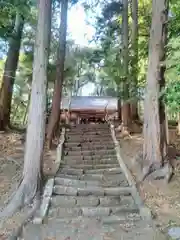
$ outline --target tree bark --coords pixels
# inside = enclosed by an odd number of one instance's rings
[[[118,119],[121,123],[122,120],[122,116],[121,105],[121,100],[119,97],[118,99],[117,107],[118,111]]]
[[[128,72],[129,74],[128,67],[129,62],[128,49],[128,40],[129,42],[128,35],[128,2],[127,0],[123,0],[123,14],[122,33],[123,55],[123,72],[124,76],[123,81],[123,92],[122,111],[122,123],[124,128],[128,128],[130,124],[131,119],[130,112],[129,93],[129,89]]]
[[[48,123],[47,134],[47,139],[48,147],[51,148],[52,139],[55,132],[56,130],[57,132],[59,122],[60,114],[61,101],[62,91],[64,76],[64,65],[65,61],[66,45],[67,24],[67,16],[68,4],[68,0],[62,0],[61,3],[61,21],[60,26],[59,41],[59,45],[57,53],[57,62],[56,73],[56,77],[52,102],[52,108]]]
[[[165,70],[165,66],[161,66],[161,62],[164,62],[165,58],[165,47],[167,40],[167,26],[166,26],[168,14],[168,0],[153,0],[152,10],[152,20],[150,37],[149,54],[149,58],[147,78],[146,93],[144,104],[144,140],[143,153],[144,161],[143,178],[145,178],[150,172],[158,169],[162,167],[165,162],[167,154],[167,143],[165,121],[165,108],[161,98],[159,98],[160,92],[165,83],[164,74]]]
[[[12,200],[7,207],[0,215],[0,217],[6,217],[11,215],[19,208],[27,204],[31,203],[35,196],[39,195],[40,188],[41,182],[41,164],[43,148],[44,144],[45,128],[46,100],[47,73],[48,58],[49,46],[48,36],[49,32],[49,26],[51,7],[51,0],[39,0],[38,9],[38,19],[37,26],[35,47],[33,68],[32,87],[30,105],[28,119],[28,125],[27,129],[26,142],[24,162],[23,177],[21,183]]]
[[[132,7],[131,5],[132,17],[132,54],[133,52],[132,61],[132,81],[131,85],[132,89],[131,90],[132,94],[131,94],[133,99],[131,103],[131,116],[132,120],[137,120],[139,119],[138,112],[138,0],[132,0]]]
[[[179,136],[180,134],[180,112],[178,115],[178,121],[177,132]]]
[[[18,62],[22,35],[24,23],[24,19],[22,15],[21,15],[19,11],[17,11],[16,16],[14,30],[12,36],[9,41],[9,48],[5,65],[4,73],[2,83],[0,94],[0,130],[4,130],[5,128],[9,126],[10,122],[11,102],[12,98],[13,89],[15,78]]]

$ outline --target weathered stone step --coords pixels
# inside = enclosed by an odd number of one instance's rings
[[[83,174],[79,175],[63,173],[59,171],[58,171],[56,175],[58,177],[73,179],[86,180],[92,180],[105,181],[103,180],[110,181],[118,181],[116,182],[126,180],[125,176],[123,175],[125,174],[113,174],[109,173],[105,175],[101,173],[97,174],[98,173],[92,174],[93,173],[87,174]]]
[[[102,145],[106,146],[110,144],[112,147],[112,141],[109,140],[111,139],[102,140],[104,139],[94,140],[86,140],[80,139],[82,140],[70,141],[71,140],[65,141],[65,147],[66,145],[69,146],[74,146],[83,145],[81,146],[86,145],[91,145],[89,144],[94,145],[100,146]]]
[[[114,160],[118,160],[117,159],[116,155],[109,155],[105,156],[101,155],[96,155],[92,156],[64,156],[63,159],[64,162],[69,161],[77,161],[75,162],[80,161],[84,162],[82,161],[85,160],[96,160],[94,161],[104,159],[109,159],[110,161]]]
[[[67,186],[55,185],[53,189],[53,193],[58,195],[73,196],[87,196],[91,195],[96,196],[111,196],[130,195],[132,191],[132,188],[130,187],[112,187],[106,188],[95,186],[77,187],[71,187]]]
[[[95,181],[89,181],[81,180],[71,179],[59,177],[55,177],[55,184],[58,185],[58,184],[60,185],[69,186],[73,186],[84,187],[89,185],[90,186],[100,186],[100,185],[99,181],[95,180],[97,181],[93,180]]]
[[[116,158],[112,159],[92,159],[86,160],[82,159],[74,160],[72,158],[68,160],[66,159],[64,159],[60,162],[63,164],[73,164],[71,165],[78,164],[82,164],[93,165],[97,164],[95,165],[104,164],[117,164],[117,160]]]
[[[81,164],[73,163],[65,164],[61,164],[61,168],[62,167],[70,166],[68,167],[72,168],[87,170],[102,169],[109,168],[107,169],[112,168],[118,168],[119,166],[120,165],[116,163],[114,164],[97,164],[92,162],[92,164]]]
[[[95,174],[97,173],[98,175],[99,173],[106,174],[121,174],[122,172],[121,168],[119,167],[115,167],[117,168],[111,168],[105,169],[107,168],[101,169],[96,169],[88,170],[84,170],[84,173],[92,174],[90,173]]]
[[[71,132],[71,131],[66,133],[66,136],[69,137],[85,136],[91,136],[89,137],[93,136],[92,137],[96,136],[105,137],[110,136],[110,131],[108,130],[109,131],[104,131],[100,130],[100,131],[85,132],[78,133],[76,132]]]
[[[131,196],[115,197],[107,196],[103,197],[89,196],[81,196],[83,197],[77,196],[53,196],[51,200],[51,207],[98,207],[96,206],[106,207],[110,206],[117,207],[125,207],[130,206],[130,207],[134,206],[135,209],[135,207],[134,202]]]
[[[88,136],[84,135],[82,136],[78,136],[74,137],[76,136],[72,137],[73,136],[66,137],[66,141],[71,142],[75,142],[75,141],[79,142],[83,141],[88,142],[94,141],[93,142],[95,141],[96,142],[103,142],[101,141],[105,142],[109,141],[110,137],[111,137],[110,135],[105,137],[101,137],[100,135],[98,136]]]
[[[67,134],[67,135],[74,136],[80,136],[85,134],[93,136],[96,135],[98,136],[99,135],[105,136],[109,134],[110,134],[110,130],[109,128],[105,128],[103,129],[80,129],[75,131],[73,130],[68,131]]]
[[[65,149],[68,151],[91,151],[106,150],[114,150],[114,145],[112,144],[113,145],[101,146],[103,145],[98,146],[90,144],[90,145],[85,146],[81,146],[77,147],[78,146],[73,147],[69,147],[65,146]]]
[[[85,173],[90,174],[121,174],[122,172],[121,168],[119,167],[113,168],[109,168],[93,169],[87,170],[81,169],[71,168],[68,166],[63,168],[62,168],[57,172],[61,173],[73,175],[81,175]]]
[[[106,149],[107,147],[107,149],[111,149],[114,148],[114,144],[111,142],[104,143],[103,146],[101,143],[85,142],[77,143],[79,142],[65,142],[64,147],[67,148],[75,148],[73,149],[77,148],[77,147],[85,150],[86,149],[101,149],[102,147]]]
[[[67,135],[72,136],[78,136],[86,134],[89,135],[94,136],[94,135],[96,136],[101,135],[103,136],[110,135],[110,129],[105,130],[99,129],[101,130],[97,130],[93,129],[92,131],[82,131],[78,132],[70,131],[67,132]]]
[[[110,138],[108,139],[104,139],[106,140],[100,139],[101,140],[96,140],[82,141],[84,140],[80,141],[65,141],[65,146],[77,146],[81,144],[82,145],[87,145],[89,144],[101,146],[102,143],[106,145],[109,145],[109,143],[112,147],[112,142]]]
[[[51,208],[49,211],[48,216],[51,217],[61,218],[72,217],[84,216],[85,217],[106,217],[111,215],[111,214],[115,215],[121,213],[134,213],[138,212],[138,209],[134,207],[124,207],[126,206],[120,207],[103,207],[97,206],[99,207],[81,207],[65,208],[61,207]],[[126,218],[124,216],[124,220],[125,219],[127,219],[127,215]],[[121,217],[123,218],[123,216]]]
[[[128,182],[124,179],[112,180],[105,180],[107,179],[99,180],[84,180],[68,178],[68,176],[66,177],[56,177],[55,180],[55,184],[58,185],[71,186],[82,187],[91,186],[108,187],[117,187],[119,186],[124,187],[128,186]]]
[[[135,223],[140,221],[141,220],[141,216],[139,214],[135,213],[129,213],[125,214],[112,214],[109,216],[101,218],[101,222],[104,224],[128,224],[132,225],[131,224],[135,225]]]
[[[59,170],[58,172],[60,173],[74,175],[80,175],[84,174],[84,170],[82,169],[69,168],[68,166],[60,169]]]
[[[67,156],[67,155],[70,156],[91,156],[102,155],[100,154],[105,155],[111,155],[116,154],[115,150],[114,149],[108,150],[109,149],[105,150],[106,149],[102,150],[89,150],[73,151],[69,151],[65,150],[64,155]]]
[[[88,206],[95,207],[99,205],[100,204],[100,200],[99,198],[94,196],[82,197],[62,196],[53,196],[51,200],[51,206],[54,207],[75,207]]]
[[[94,131],[94,132],[96,131],[100,131],[104,130],[105,131],[109,131],[109,127],[108,125],[104,126],[89,126],[89,127],[87,126],[79,125],[73,128],[74,127],[72,127],[69,132],[73,132],[77,133],[77,134],[81,132],[85,132]]]

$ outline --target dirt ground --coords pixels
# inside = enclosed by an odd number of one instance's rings
[[[150,183],[146,180],[141,187],[141,194],[144,199],[146,204],[150,207],[156,219],[157,226],[162,232],[166,233],[169,226],[180,225],[180,193],[179,189],[180,181],[180,168],[176,167],[176,173],[171,182],[167,186],[161,181],[155,181]],[[0,133],[0,197],[0,210],[4,206],[14,190],[16,189],[21,178],[23,167],[23,157],[24,151],[22,146],[21,135],[16,133]],[[128,166],[132,172],[134,176],[136,176],[136,172],[133,166],[133,159],[142,146],[143,140],[142,136],[139,134],[134,136],[130,139],[122,139],[120,142],[122,150],[122,154],[123,158]],[[0,239],[3,240],[7,239],[7,235],[22,221],[24,212],[20,212],[0,227]],[[56,155],[56,151],[55,150],[51,152],[46,151],[44,161],[44,172],[48,175],[53,174],[54,168],[53,168]],[[170,140],[174,145],[175,143],[180,150],[180,139],[178,139],[173,129],[170,132]]]
[[[9,200],[13,192],[16,190],[21,179],[23,169],[24,157],[24,144],[21,139],[22,138],[22,134],[12,132],[6,133],[1,132],[0,135],[0,212]],[[0,240],[6,240],[9,233],[21,223],[23,219],[24,214],[28,211],[28,208],[22,211],[17,213],[13,217],[2,223],[0,222]],[[53,168],[56,155],[56,150],[50,152],[46,151],[44,159],[44,171],[47,176],[53,174],[54,168]]]
[[[180,193],[179,189],[180,183],[180,158],[176,162],[175,174],[169,184],[165,184],[164,180],[155,180],[150,182],[146,180],[140,187],[139,191],[144,200],[146,205],[151,209],[156,222],[157,227],[164,233],[167,234],[167,229],[171,226],[180,226]],[[136,169],[134,165],[134,158],[138,152],[142,149],[143,140],[142,136],[140,134],[132,136],[132,138],[121,139],[120,143],[122,150],[122,154],[123,158],[134,176],[136,179],[137,173]],[[180,137],[176,136],[175,130],[169,130],[169,136],[170,144],[175,144],[176,148],[180,150]]]

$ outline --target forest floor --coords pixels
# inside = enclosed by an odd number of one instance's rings
[[[163,183],[162,180],[151,182],[145,181],[141,187],[141,194],[144,199],[146,204],[152,211],[155,217],[156,225],[163,233],[167,234],[167,229],[171,226],[180,226],[180,193],[179,189],[180,181],[180,168],[177,163],[176,174],[168,185]],[[22,141],[21,140],[21,134],[9,132],[10,133],[0,133],[0,185],[0,210],[5,203],[10,197],[12,193],[17,187],[21,177],[23,166],[23,154],[24,154]],[[135,155],[141,150],[143,142],[143,138],[140,134],[136,134],[130,139],[122,139],[121,142],[122,152],[123,158],[130,169],[134,176],[136,176],[136,169],[134,168],[133,161]],[[25,208],[23,212],[18,213],[1,226],[0,227],[0,239],[3,240],[7,239],[8,233],[18,226],[18,225],[22,220],[24,215],[24,211],[29,210]],[[51,175],[54,171],[54,163],[56,156],[56,150],[49,152],[46,151],[44,161],[44,171],[46,175]],[[170,130],[170,142],[177,145],[180,151],[180,141],[175,134],[174,130]]]
[[[5,133],[1,132],[0,135],[0,211],[4,207],[11,197],[13,192],[16,190],[21,179],[23,169],[24,157],[24,144],[21,139],[23,135],[15,132],[11,132]],[[4,240],[8,239],[8,234],[12,233],[13,229],[17,228],[23,220],[24,214],[25,216],[30,208],[26,208],[22,211],[17,213],[13,217],[2,223],[0,222],[0,240]],[[44,162],[44,172],[46,176],[54,174],[55,168],[54,162],[56,158],[56,151],[55,150],[51,151],[45,151]]]
[[[180,159],[174,161],[175,165],[175,174],[168,185],[162,180],[156,180],[152,181],[145,180],[141,185],[139,190],[142,197],[145,201],[145,203],[152,211],[153,215],[155,219],[156,225],[160,230],[162,232],[166,235],[169,228],[175,226],[180,226],[180,193],[179,189],[180,183]],[[134,163],[134,159],[138,152],[142,151],[143,139],[141,134],[138,134],[131,137],[133,138],[121,139],[120,143],[122,150],[122,156],[135,179],[138,171]],[[169,130],[170,144],[175,145],[178,152],[180,152],[180,137],[177,136],[175,130]],[[173,152],[170,154],[173,155]]]

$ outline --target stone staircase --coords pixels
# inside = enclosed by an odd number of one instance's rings
[[[77,128],[74,128],[66,134],[66,138],[63,161],[59,170],[55,178],[55,182],[53,194],[51,202],[51,207],[49,211],[49,216],[60,218],[67,218],[65,217],[75,218],[79,216],[90,217],[95,217],[105,221],[119,220],[116,218],[111,218],[118,215],[118,213],[123,212],[125,217],[128,217],[128,212],[138,212],[138,209],[135,205],[128,186],[128,183],[122,171],[119,166],[113,144],[108,125],[107,124],[97,125],[81,125]]]
[[[24,229],[24,240],[35,239],[39,240],[42,239],[75,240],[92,239],[96,240],[125,239],[145,239],[147,232],[152,228],[147,228],[147,224],[142,219],[140,213],[139,208],[136,204],[132,195],[132,187],[129,185],[124,173],[120,167],[116,154],[115,147],[113,142],[108,124],[83,124],[72,128],[66,132],[66,138],[64,146],[64,156],[59,169],[54,179],[54,185],[49,210],[43,225],[29,224]],[[135,237],[138,230],[144,233]],[[123,237],[125,238],[120,238],[119,234]],[[148,238],[152,240],[157,238]]]

